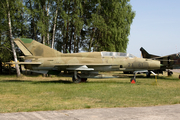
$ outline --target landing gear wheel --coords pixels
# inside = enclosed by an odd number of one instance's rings
[[[130,82],[132,83],[136,83],[136,79],[135,78],[131,78]]]
[[[81,82],[86,82],[87,80],[87,78],[81,78]]]
[[[172,71],[168,71],[168,76],[170,76],[174,73]]]
[[[81,82],[81,78],[80,75],[77,75],[77,79],[76,80],[74,75],[72,78],[73,82],[76,83],[80,83]]]
[[[146,75],[147,78],[149,78],[151,74],[150,72],[147,72]]]

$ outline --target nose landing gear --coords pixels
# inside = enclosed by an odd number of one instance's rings
[[[136,76],[137,72],[134,72],[134,76],[135,77],[131,78],[130,82],[133,84],[136,83]]]

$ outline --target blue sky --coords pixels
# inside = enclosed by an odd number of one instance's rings
[[[131,29],[129,39],[129,43],[127,49],[127,53],[130,53],[138,57],[141,57],[140,48],[140,47],[144,47],[149,53],[162,56],[172,54],[179,52],[180,52],[180,9],[179,4],[180,6],[180,0],[131,0],[130,3],[132,5],[132,9],[136,12],[136,15],[131,26]]]

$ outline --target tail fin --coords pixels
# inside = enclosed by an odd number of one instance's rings
[[[62,53],[55,50],[51,48],[36,41],[31,39],[21,38],[16,38],[18,39],[14,39],[14,41],[21,50],[25,55],[26,56],[35,56],[50,57],[56,57],[60,55],[61,53],[62,55]]]
[[[140,50],[143,58],[150,58],[161,57],[159,56],[150,54],[142,47],[141,46]]]

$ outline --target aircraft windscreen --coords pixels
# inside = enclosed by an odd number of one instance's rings
[[[101,52],[102,57],[125,57],[134,58],[135,56],[131,54],[127,53],[115,52]]]

